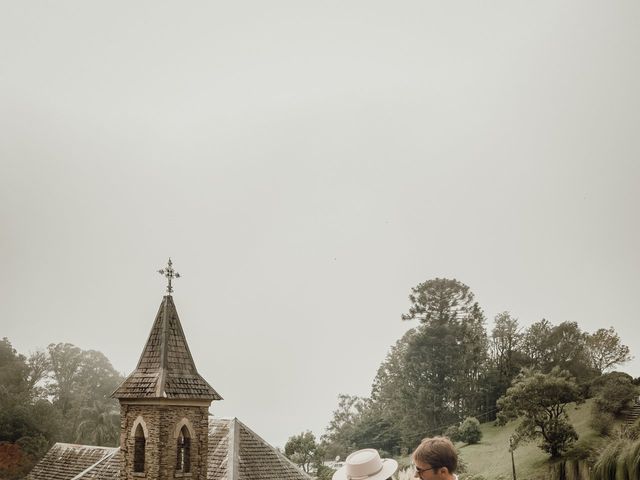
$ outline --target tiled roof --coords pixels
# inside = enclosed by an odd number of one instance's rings
[[[115,456],[119,452],[118,448],[101,447],[56,443],[34,467],[31,472],[27,475],[26,480],[76,480],[83,479],[102,480],[117,478],[117,472],[115,476],[91,477],[84,475],[93,468],[113,462]],[[114,469],[118,470],[118,464]]]
[[[223,399],[198,373],[187,343],[172,297],[168,294],[163,299],[154,323],[136,369],[127,378],[113,393],[113,397],[120,399],[147,399],[152,398],[218,400]]]
[[[209,465],[208,480],[310,480],[311,477],[306,474],[282,454],[236,418],[231,419],[218,419],[210,420],[209,429]]]
[[[209,439],[207,460],[208,464],[208,469],[207,480],[228,480],[227,471],[229,457],[229,445],[228,441],[229,431],[229,421],[226,420],[210,419],[209,424]]]
[[[211,419],[209,423],[209,446],[207,458],[208,470],[207,480],[310,480],[310,477],[240,421],[235,419]],[[116,448],[98,447],[56,443],[40,461],[26,478],[26,480],[118,480],[121,461],[120,449]]]

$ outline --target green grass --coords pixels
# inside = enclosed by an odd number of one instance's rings
[[[481,475],[488,480],[500,478],[511,479],[512,475],[511,458],[509,450],[509,438],[514,432],[518,422],[513,421],[502,427],[496,426],[492,421],[481,425],[483,436],[481,442],[475,445],[457,444],[461,457],[466,464],[468,474]],[[538,447],[536,442],[523,443],[515,450],[514,456],[518,480],[530,480],[547,478],[546,472],[549,465],[549,456]],[[568,405],[566,410],[575,429],[582,440],[598,437],[597,433],[592,430],[589,425],[592,401],[589,400],[581,405],[576,406],[572,404]]]

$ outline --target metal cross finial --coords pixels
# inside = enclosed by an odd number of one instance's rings
[[[170,295],[173,292],[172,281],[173,278],[180,278],[180,274],[173,269],[172,264],[171,258],[169,258],[167,268],[162,269],[157,272],[164,276],[168,279],[167,291]]]

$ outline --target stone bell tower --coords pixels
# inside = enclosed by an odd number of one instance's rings
[[[180,276],[173,269],[170,259],[168,267],[159,271],[168,278],[169,283],[147,341],[136,368],[116,390],[112,396],[120,401],[121,419],[120,446],[122,454],[120,480],[171,480],[178,479],[207,480],[208,412],[211,401],[223,399],[198,373],[190,351],[171,295],[172,291],[171,280]]]

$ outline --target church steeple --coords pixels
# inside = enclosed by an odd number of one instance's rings
[[[136,368],[114,393],[113,397],[120,399],[176,399],[221,400],[222,398],[198,373],[184,334],[172,296],[167,294],[162,301],[147,341]]]
[[[186,475],[192,480],[207,480],[208,427],[209,407],[213,400],[222,400],[221,396],[201,377],[197,370],[186,340],[171,293],[173,289],[170,281],[178,276],[169,260],[168,268],[159,271],[169,279],[167,290],[168,294],[164,296],[136,368],[116,390],[112,396],[119,400],[121,413],[120,447],[122,454],[120,480],[138,480],[142,477],[155,480],[182,480]]]

